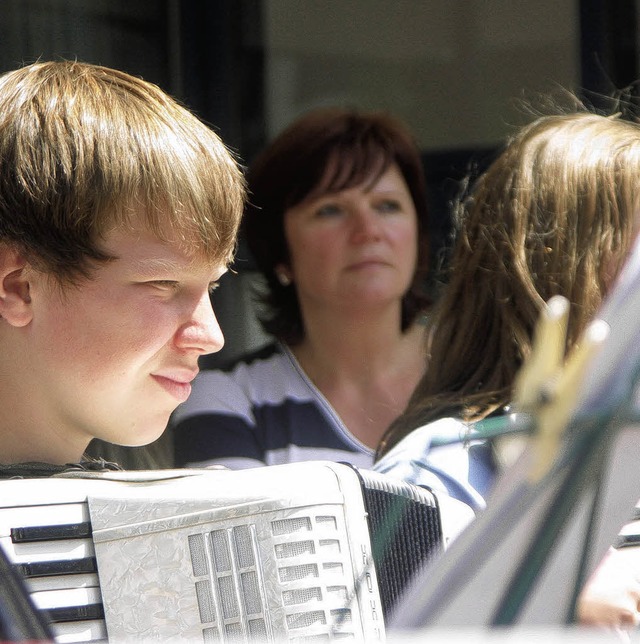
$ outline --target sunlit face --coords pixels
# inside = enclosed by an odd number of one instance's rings
[[[117,259],[98,266],[93,279],[84,281],[76,288],[69,286],[61,296],[45,276],[35,273],[30,284],[33,318],[26,331],[37,358],[31,389],[40,397],[38,404],[46,421],[66,442],[83,441],[94,436],[117,444],[142,445],[156,439],[165,428],[171,411],[189,395],[199,356],[219,350],[223,344],[223,337],[210,303],[209,290],[225,271],[225,267],[195,260],[176,244],[163,243],[144,226],[135,233],[120,228],[106,235],[103,247]]]
[[[397,166],[391,165],[373,185],[365,184],[304,202],[286,211],[284,221],[286,238],[290,254],[290,270],[302,309],[316,305],[324,307],[333,305],[361,309],[400,300],[409,288],[416,268],[418,235],[416,210],[406,183]]]

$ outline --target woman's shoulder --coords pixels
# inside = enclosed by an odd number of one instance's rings
[[[290,367],[282,346],[278,343],[271,343],[237,356],[226,362],[222,363],[215,368],[204,369],[198,375],[194,383],[197,387],[208,388],[229,382],[235,382],[240,386],[244,387],[247,382],[263,381],[268,383],[275,378],[280,378]]]
[[[264,362],[272,362],[280,360],[284,354],[283,348],[281,344],[277,342],[271,342],[258,348],[241,354],[223,362],[217,368],[209,370],[214,373],[231,373],[239,367],[244,366],[258,365]]]
[[[314,401],[313,394],[298,372],[293,366],[283,347],[278,343],[273,343],[239,357],[227,366],[214,369],[207,369],[200,372],[192,384],[192,391],[188,400],[177,408],[173,415],[174,423],[194,415],[210,414],[236,415],[250,417],[257,407],[283,405],[287,400],[300,401]]]

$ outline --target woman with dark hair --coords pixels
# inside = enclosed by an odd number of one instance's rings
[[[344,460],[362,466],[372,465],[375,448],[388,424],[401,412],[424,370],[424,328],[421,317],[430,303],[425,291],[428,247],[425,236],[427,221],[425,183],[419,150],[405,126],[389,115],[336,108],[315,110],[301,117],[276,138],[253,163],[248,174],[250,201],[242,226],[248,245],[265,280],[263,327],[277,342],[258,353],[242,359],[228,371],[203,371],[196,380],[191,397],[173,417],[176,463],[198,465],[221,463],[235,468],[316,459]]]

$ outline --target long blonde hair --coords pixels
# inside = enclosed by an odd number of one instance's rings
[[[382,455],[413,429],[433,420],[452,415],[472,423],[509,404],[515,375],[531,350],[533,330],[543,304],[554,295],[563,295],[572,303],[567,342],[571,346],[600,305],[608,287],[630,249],[637,227],[640,186],[640,125],[617,117],[584,112],[542,117],[522,128],[474,185],[469,195],[459,203],[457,213],[459,232],[451,259],[448,284],[435,308],[429,338],[427,369],[402,415],[390,427],[377,452]]]

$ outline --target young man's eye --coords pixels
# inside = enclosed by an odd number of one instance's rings
[[[180,284],[176,281],[172,280],[154,280],[146,283],[156,288],[163,290],[176,290]]]

